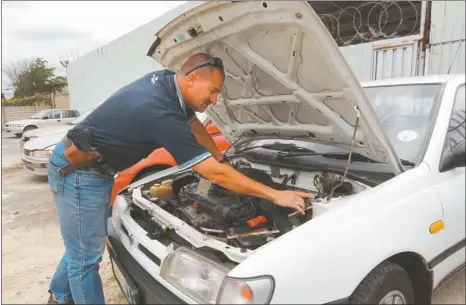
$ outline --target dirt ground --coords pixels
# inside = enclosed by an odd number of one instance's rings
[[[2,169],[2,303],[17,304],[45,304],[48,297],[48,286],[54,270],[63,253],[64,248],[58,225],[58,220],[46,178],[36,177],[27,173],[21,168],[15,168],[7,170]],[[100,266],[100,272],[103,284],[107,304],[124,304],[126,301],[118,285],[114,280],[107,251]]]
[[[48,297],[47,291],[50,279],[57,264],[64,250],[51,193],[46,178],[39,178],[27,173],[22,168],[2,169],[2,303],[31,304],[45,304]],[[465,274],[464,269],[435,291],[433,299],[433,304],[465,304]],[[106,252],[100,270],[107,304],[122,304],[126,303],[125,299],[113,277],[107,253]]]

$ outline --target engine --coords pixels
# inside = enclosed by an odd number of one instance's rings
[[[258,248],[272,239],[289,231],[312,218],[312,208],[306,209],[306,215],[298,214],[294,209],[277,206],[273,202],[250,196],[236,194],[194,174],[173,181],[173,197],[168,200],[157,200],[157,204],[169,212],[203,233],[237,247],[252,249]],[[276,189],[285,189],[284,185],[275,183],[267,173],[253,168],[238,169],[248,177]]]

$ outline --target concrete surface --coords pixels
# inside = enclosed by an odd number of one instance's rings
[[[60,234],[57,216],[51,193],[46,178],[37,177],[26,172],[21,168],[13,168],[8,170],[2,168],[2,297],[1,304],[45,304],[48,298],[48,285],[55,269],[64,251],[63,241]],[[100,272],[107,304],[125,304],[126,301],[118,285],[114,280],[107,252],[105,252],[104,258],[100,266]]]
[[[7,168],[21,164],[21,157],[19,145],[20,138],[17,137],[13,134],[2,131],[2,139],[1,143],[2,149],[2,159],[1,157],[2,169]]]
[[[59,229],[55,208],[46,178],[36,177],[20,168],[14,168],[9,170],[2,169],[2,303],[33,304],[44,304],[48,296],[47,291],[50,279],[63,253],[64,249]],[[433,295],[433,304],[465,304],[465,274],[464,269],[443,284]],[[126,303],[125,299],[113,277],[107,254],[106,252],[99,271],[101,275],[107,304],[121,304]]]

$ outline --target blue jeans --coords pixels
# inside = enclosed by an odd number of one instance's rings
[[[69,164],[64,156],[62,143],[56,147],[49,160],[48,169],[48,181],[54,197],[62,235],[65,247],[65,252],[51,280],[50,290],[58,300],[59,303],[64,303],[72,299],[76,304],[105,304],[101,280],[98,271],[102,256],[105,250],[105,240],[107,233],[107,220],[114,177],[101,175],[96,169],[88,168],[76,170],[63,176],[57,170]]]

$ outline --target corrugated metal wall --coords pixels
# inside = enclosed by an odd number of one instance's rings
[[[180,6],[179,6],[151,22],[139,28],[84,56],[69,64],[67,71],[70,99],[70,108],[83,112],[88,109],[96,107],[122,86],[140,77],[144,74],[162,67],[156,61],[146,55],[149,48],[155,39],[155,33],[177,15],[181,14],[186,11],[203,3],[202,1],[190,1]]]
[[[419,64],[423,65],[424,61],[420,60],[419,43],[408,38],[397,38],[343,47],[339,48],[358,79],[362,82],[372,80],[399,77],[421,75],[423,72],[423,67],[420,67]]]
[[[427,53],[427,74],[443,74],[448,72],[451,66],[451,73],[465,73],[465,1],[432,1],[431,25],[430,42],[430,47]]]

